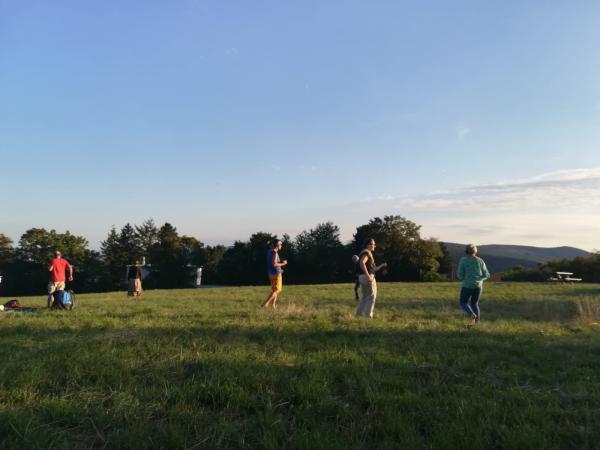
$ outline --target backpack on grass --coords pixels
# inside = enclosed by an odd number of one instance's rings
[[[61,309],[71,310],[75,308],[75,293],[71,290],[56,290],[48,299],[48,308],[52,308]]]
[[[64,291],[63,298],[63,304],[65,308],[66,309],[71,310],[75,308],[75,295],[72,289],[68,291]]]

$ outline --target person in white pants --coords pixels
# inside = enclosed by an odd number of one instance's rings
[[[363,249],[359,255],[358,269],[359,273],[358,279],[361,286],[362,296],[356,312],[356,317],[364,317],[373,318],[373,314],[377,293],[377,286],[375,277],[375,273],[387,265],[386,263],[376,266],[374,258],[372,254],[376,246],[375,240],[370,238],[365,241]]]

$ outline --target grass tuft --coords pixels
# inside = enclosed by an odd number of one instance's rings
[[[578,296],[574,301],[575,306],[576,310],[577,319],[582,322],[587,323],[596,324],[600,323],[600,297],[584,296]]]

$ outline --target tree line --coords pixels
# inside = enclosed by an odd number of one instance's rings
[[[75,278],[70,287],[77,292],[99,292],[119,290],[123,287],[126,266],[142,256],[152,274],[145,282],[145,288],[179,288],[188,287],[197,267],[203,267],[203,284],[226,285],[251,285],[264,284],[266,276],[266,254],[271,241],[278,238],[283,241],[282,257],[290,261],[286,273],[286,282],[294,284],[314,284],[352,281],[354,277],[351,256],[360,252],[364,239],[373,238],[377,241],[376,260],[388,262],[388,267],[379,278],[389,281],[435,281],[446,280],[452,268],[452,261],[444,245],[434,239],[423,239],[420,235],[420,226],[400,216],[386,216],[372,218],[368,223],[357,227],[351,242],[341,242],[339,227],[331,222],[322,223],[302,232],[293,238],[286,234],[280,237],[266,232],[256,232],[246,241],[236,241],[232,246],[206,245],[196,238],[180,234],[170,222],[158,227],[151,218],[138,225],[128,223],[119,229],[113,226],[97,251],[89,248],[89,243],[84,237],[42,228],[33,228],[24,232],[16,246],[8,237],[0,233],[0,275],[4,275],[0,290],[3,295],[34,295],[43,292],[48,279],[48,266],[55,249],[59,249],[75,268]]]
[[[545,263],[540,263],[537,268],[528,269],[521,266],[514,267],[511,271],[505,272],[502,276],[502,281],[527,281],[531,282],[546,281],[558,271],[571,272],[578,278],[582,278],[584,282],[589,282],[596,283],[600,282],[600,253],[595,253],[589,256],[584,256],[571,259],[564,259],[552,260]]]

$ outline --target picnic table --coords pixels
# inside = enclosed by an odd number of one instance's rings
[[[557,282],[580,282],[583,280],[580,278],[576,278],[572,277],[573,273],[567,272],[555,272],[555,275],[549,278],[548,281]]]

